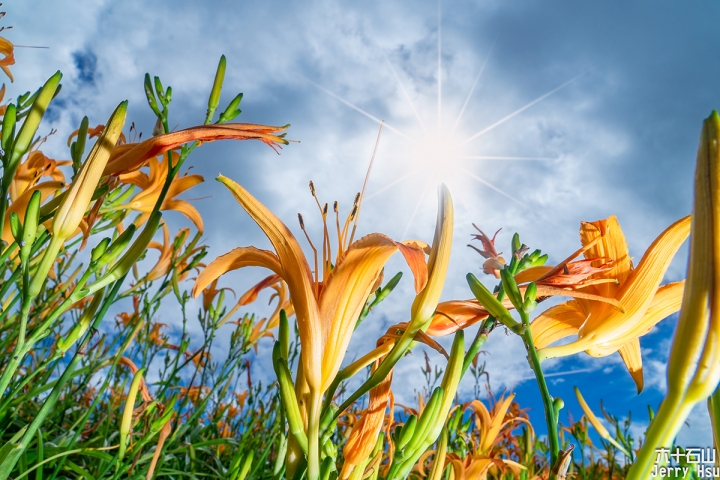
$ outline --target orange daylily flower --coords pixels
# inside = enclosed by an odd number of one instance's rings
[[[344,461],[340,475],[340,479],[344,480],[350,477],[355,467],[370,457],[377,441],[378,434],[386,420],[386,410],[392,394],[390,389],[393,375],[391,370],[389,375],[375,387],[370,390],[369,395],[368,407],[364,410],[359,421],[353,425],[351,433],[343,449]],[[374,361],[373,370],[378,368],[384,357]],[[394,412],[391,404],[388,425],[392,422]],[[378,340],[378,346],[382,345]]]
[[[500,275],[499,271],[504,267],[505,263],[504,258],[500,256],[503,252],[497,252],[494,244],[496,237],[500,230],[499,228],[495,233],[491,240],[477,225],[473,224],[473,226],[480,234],[473,234],[474,239],[481,241],[482,245],[482,249],[481,249],[469,244],[468,246],[478,252],[486,259],[483,265],[483,272],[486,274],[491,274],[500,279]]]
[[[170,234],[167,225],[163,222],[163,244],[153,241],[148,244],[148,249],[156,249],[161,253],[156,264],[146,275],[146,281],[153,281],[163,277],[169,272],[172,263],[174,250],[175,241],[170,241]],[[190,235],[190,228],[184,228],[177,233],[175,239],[182,238],[181,248]],[[204,247],[196,247],[186,258],[176,266],[178,272],[184,270],[187,265],[187,258]],[[178,276],[178,281],[184,280],[190,272],[186,271]]]
[[[448,358],[448,354],[440,345],[427,335],[426,330],[431,322],[446,277],[452,241],[454,214],[451,197],[446,187],[442,184],[440,191],[437,223],[432,247],[425,245],[430,254],[427,266],[429,275],[427,285],[423,291],[416,297],[411,309],[410,321],[400,323],[391,327],[377,342],[376,348],[346,368],[349,371],[357,371],[374,361],[373,370],[377,368],[397,341],[403,337],[406,331],[414,332],[413,340],[425,343]],[[342,479],[348,478],[356,467],[364,462],[371,454],[385,419],[385,408],[390,398],[391,402],[390,415],[386,425],[388,435],[393,422],[393,410],[392,395],[390,391],[393,369],[377,386],[370,390],[369,406],[363,413],[359,421],[354,425],[344,449],[345,462],[341,474]]]
[[[150,215],[160,195],[168,173],[168,167],[167,154],[162,162],[153,157],[148,162],[151,171],[147,174],[139,170],[120,175],[119,179],[122,183],[135,185],[143,190],[136,195],[126,204],[114,207],[116,209],[132,209],[143,213],[137,221],[138,225],[145,222]],[[192,221],[201,233],[204,231],[203,220],[196,208],[186,201],[174,198],[196,185],[204,181],[203,176],[196,174],[190,175],[186,175],[174,178],[160,209],[165,210],[176,210]]]
[[[318,204],[323,218],[324,230],[321,264],[323,276],[321,281],[316,249],[314,276],[300,245],[287,226],[242,187],[226,177],[221,176],[217,179],[229,188],[237,200],[264,232],[274,247],[275,252],[249,247],[237,248],[211,262],[198,277],[192,293],[196,297],[204,287],[226,272],[249,266],[261,266],[269,269],[282,278],[288,286],[298,325],[301,346],[300,363],[296,389],[309,397],[303,401],[303,417],[307,419],[306,433],[310,439],[308,456],[309,470],[319,466],[318,438],[322,395],[332,383],[341,365],[357,320],[385,264],[395,252],[400,251],[413,272],[416,292],[422,292],[427,281],[427,268],[424,250],[415,242],[397,242],[379,233],[370,234],[356,241],[352,241],[356,223],[348,236],[348,227],[353,220],[357,221],[359,194],[342,230],[337,217],[338,256],[332,266],[331,242],[327,227],[327,205],[323,208]],[[304,232],[304,224],[300,215],[301,226]],[[310,187],[314,196],[314,187],[311,182]]]
[[[18,166],[9,189],[10,201],[14,201],[29,188],[35,186],[43,176],[50,177],[54,181],[63,184],[65,181],[65,177],[62,171],[57,167],[69,165],[73,162],[64,160],[58,161],[45,156],[41,151],[35,150],[30,153],[25,161]]]
[[[2,240],[9,243],[13,243],[13,239],[10,226],[10,214],[14,212],[18,214],[20,218],[24,218],[25,212],[27,208],[33,192],[37,190],[41,192],[41,202],[45,202],[49,197],[62,188],[64,184],[62,182],[51,181],[44,182],[29,188],[15,199],[10,205],[7,210],[2,232]]]
[[[8,40],[3,37],[0,37],[0,54],[5,55],[0,61],[0,68],[5,72],[12,82],[14,81],[13,76],[8,66],[15,64],[14,53],[14,45]]]
[[[617,302],[620,307],[586,298],[577,298],[550,308],[537,317],[531,324],[533,337],[541,358],[552,358],[574,354],[583,351],[595,357],[607,356],[618,350],[640,392],[643,387],[642,361],[640,352],[639,337],[645,335],[661,320],[679,310],[683,293],[684,281],[659,285],[676,252],[690,232],[690,215],[669,226],[650,246],[637,267],[633,267],[624,236],[615,215],[607,219],[593,222],[582,222],[580,236],[586,258],[599,258],[612,260],[612,268],[604,268],[592,276],[596,279],[613,281],[583,285],[583,291]],[[576,340],[565,345],[550,347],[553,342],[574,334],[578,336]]]
[[[87,130],[87,138],[89,139],[100,136],[105,127],[103,124],[99,124],[95,127],[89,127]],[[79,129],[77,129],[71,133],[68,138],[67,143],[68,146],[71,146],[73,138],[79,135]],[[118,145],[126,144],[126,139],[125,134],[121,133],[118,141]]]
[[[271,126],[235,123],[230,123],[221,125],[206,125],[193,127],[152,137],[138,143],[130,143],[118,146],[114,151],[104,171],[103,175],[114,175],[135,170],[145,165],[148,160],[161,155],[186,143],[195,141],[206,142],[225,139],[246,140],[254,139],[262,141],[274,149],[280,145],[287,145],[288,141],[283,138],[284,134],[274,135],[286,129],[290,126]]]
[[[0,101],[1,103],[4,98],[4,96],[6,92],[6,87],[4,83],[0,89]],[[7,105],[0,105],[0,115],[4,116],[7,110]]]
[[[251,247],[241,247],[219,257],[208,265],[198,277],[192,293],[196,297],[207,285],[226,272],[249,266],[262,266],[271,270],[282,278],[288,285],[298,323],[302,348],[301,356],[305,379],[317,398],[328,388],[338,370],[350,340],[354,325],[384,265],[393,253],[400,250],[415,275],[415,286],[417,293],[423,289],[427,280],[427,271],[423,251],[413,242],[396,242],[383,234],[370,234],[351,244],[336,261],[333,270],[329,269],[330,255],[329,249],[324,248],[323,269],[325,278],[320,282],[317,268],[314,279],[308,262],[298,242],[287,226],[242,187],[226,177],[221,176],[217,179],[229,188],[237,200],[263,230],[275,248],[276,253]],[[326,228],[323,246],[329,245],[329,236]],[[341,244],[345,240],[339,230]]]

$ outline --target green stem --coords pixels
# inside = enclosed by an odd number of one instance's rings
[[[45,419],[55,406],[66,384],[73,375],[74,370],[77,365],[85,355],[86,349],[94,333],[115,297],[125,277],[124,276],[117,281],[95,318],[91,326],[80,345],[78,345],[76,352],[54,387],[44,402],[42,406],[25,432],[20,442],[21,448],[24,450],[29,444],[38,429]],[[7,477],[0,476],[0,480],[6,480]]]
[[[548,430],[548,436],[551,458],[550,465],[554,465],[558,459],[559,453],[558,422],[558,415],[554,404],[554,400],[550,393],[542,370],[541,363],[536,350],[529,325],[529,321],[528,314],[520,308],[519,312],[525,329],[523,337],[528,355],[528,359],[531,367],[534,372],[540,391],[544,406],[545,417]]]
[[[670,390],[662,403],[646,434],[644,444],[628,474],[627,480],[643,480],[650,477],[650,473],[658,458],[657,449],[661,447],[670,447],[670,444],[683,424],[690,409],[684,400],[683,395]]]
[[[318,480],[320,476],[319,436],[319,428],[322,405],[322,394],[314,389],[311,388],[309,397],[310,407],[308,414],[308,471],[308,480]]]

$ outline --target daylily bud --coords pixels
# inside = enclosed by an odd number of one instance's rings
[[[402,272],[398,272],[396,275],[391,278],[385,286],[380,289],[372,303],[373,307],[383,301],[394,289],[398,284],[403,275]]]
[[[73,163],[73,169],[77,172],[81,166],[81,158],[84,153],[86,144],[89,120],[86,115],[82,120],[78,132],[77,139],[71,144],[71,155]]]
[[[161,116],[157,103],[153,89],[149,73],[146,73],[144,80],[144,87],[148,103],[150,107],[157,116]]]
[[[532,260],[531,267],[539,266],[543,266],[547,261],[549,257],[548,256],[547,254],[543,254]]]
[[[523,326],[515,321],[510,313],[494,295],[471,273],[468,273],[467,280],[471,290],[481,305],[496,319],[515,332],[518,333]]]
[[[40,205],[42,196],[40,191],[36,190],[32,195],[25,213],[25,219],[23,227],[22,242],[19,243],[21,247],[21,258],[27,260],[30,256],[34,241],[36,237],[39,218]]]
[[[537,287],[535,283],[531,282],[526,289],[524,298],[523,302],[523,306],[524,310],[528,313],[532,311],[537,305],[536,299],[537,293]]]
[[[224,55],[222,55],[219,62],[216,73],[213,86],[208,101],[208,108],[206,122],[207,124],[211,121],[215,111],[217,109],[219,102],[225,74],[226,66],[226,59]]]
[[[611,443],[631,459],[632,457],[623,446],[618,443],[610,434],[594,414],[587,404],[577,387],[575,387],[575,394],[582,409],[589,421],[593,426],[601,437]]]
[[[442,430],[439,444],[433,462],[432,469],[428,477],[428,480],[440,480],[442,477],[445,470],[445,461],[447,450],[449,436],[447,427]]]
[[[172,99],[172,87],[170,86],[167,87],[165,94],[165,100],[166,104],[170,104]]]
[[[416,428],[417,424],[417,415],[410,415],[404,425],[400,428],[397,441],[396,448],[398,451],[404,448],[412,438]]]
[[[231,478],[234,480],[245,480],[251,468],[254,455],[254,451],[250,450],[246,456],[241,460],[239,469],[237,470],[238,474]]]
[[[18,245],[21,245],[22,241],[23,234],[22,229],[22,225],[19,217],[16,212],[12,212],[9,217],[10,221],[11,232],[13,237]]]
[[[51,77],[46,82],[40,90],[14,142],[13,146],[12,153],[3,173],[3,186],[6,191],[14,177],[14,173],[19,163],[21,158],[28,150],[48,106],[58,90],[58,85],[63,75],[58,71]],[[5,131],[3,127],[3,136],[5,135]]]
[[[513,254],[514,254],[520,250],[522,245],[521,244],[520,240],[519,235],[518,233],[515,233],[512,238],[512,240],[511,245]]]
[[[2,123],[2,140],[1,145],[4,152],[8,155],[11,150],[15,132],[16,120],[17,111],[15,105],[11,103],[6,108]]]
[[[94,263],[98,261],[106,251],[111,241],[110,237],[105,237],[100,241],[96,247],[92,249],[91,254],[91,263]]]
[[[417,450],[427,435],[437,416],[441,405],[444,391],[442,387],[436,387],[426,405],[425,408],[419,418],[411,439],[405,450],[408,452],[413,452]]]
[[[155,75],[154,80],[154,84],[156,93],[159,100],[162,105],[166,107],[167,103],[165,95],[165,90],[163,86],[159,77]]]
[[[523,301],[522,296],[516,282],[513,277],[508,268],[503,268],[501,271],[501,275],[502,283],[504,290],[514,307],[518,310],[523,310]]]
[[[159,432],[171,418],[174,413],[174,407],[178,399],[179,394],[175,393],[170,400],[166,406],[164,412],[162,416],[152,422],[150,428],[151,432]]]
[[[54,235],[61,239],[66,239],[75,232],[85,214],[111,153],[115,146],[122,131],[127,111],[127,102],[125,101],[118,106],[109,119],[105,128],[81,168],[57,209],[53,218],[52,229]]]
[[[58,341],[57,350],[63,354],[87,331],[95,314],[102,303],[104,291],[100,289],[94,296],[90,304],[85,310],[77,322],[66,336]]]
[[[240,93],[232,100],[225,110],[220,116],[218,123],[225,123],[230,121],[237,117],[241,112],[241,110],[237,108],[239,105],[243,97],[243,93]]]
[[[97,267],[101,267],[110,263],[116,259],[129,245],[136,230],[135,224],[131,224],[127,229],[114,240],[111,245],[102,251],[104,252],[100,254],[97,260]],[[94,253],[90,258],[94,258]]]
[[[128,438],[132,428],[132,415],[137,394],[142,381],[145,370],[145,368],[141,368],[135,374],[131,385],[128,394],[124,409],[119,432],[119,445],[118,458],[123,459],[126,450],[129,438]]]
[[[128,250],[115,264],[106,274],[90,287],[90,293],[111,283],[118,280],[123,277],[145,252],[149,243],[157,230],[161,216],[161,212],[157,212],[151,215],[143,230],[133,244]]]
[[[453,402],[457,388],[462,376],[462,368],[465,354],[464,345],[464,331],[460,330],[455,335],[448,363],[446,367],[441,386],[444,392],[442,402],[438,414],[435,416],[433,425],[426,438],[428,446],[436,441],[444,424]]]

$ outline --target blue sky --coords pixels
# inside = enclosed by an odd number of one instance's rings
[[[377,118],[386,122],[362,214],[361,233],[380,231],[394,238],[432,239],[436,210],[436,184],[447,182],[456,206],[455,248],[443,299],[469,298],[466,272],[480,274],[481,258],[466,246],[475,223],[488,232],[503,227],[497,243],[507,251],[512,233],[518,231],[525,243],[546,252],[556,262],[578,247],[578,223],[618,215],[636,262],[663,228],[690,211],[692,176],[701,122],[720,102],[717,16],[720,6],[707,0],[690,4],[641,2],[542,2],[462,1],[420,2],[382,1],[350,2],[211,2],[138,2],[30,0],[7,4],[10,39],[18,45],[41,45],[50,49],[17,49],[16,83],[8,88],[9,98],[39,85],[58,68],[64,72],[63,90],[49,116],[58,133],[47,142],[46,152],[57,159],[69,156],[64,140],[86,113],[92,125],[103,122],[120,100],[130,99],[130,118],[147,137],[155,124],[141,90],[144,72],[160,76],[174,91],[170,123],[180,128],[202,123],[217,60],[225,53],[228,66],[222,104],[243,91],[241,122],[291,125],[288,137],[302,141],[284,148],[280,157],[262,144],[230,143],[204,144],[190,160],[194,172],[204,175],[207,181],[184,197],[213,197],[195,202],[205,220],[210,259],[240,245],[269,246],[264,236],[213,178],[220,172],[243,184],[297,232],[296,212],[303,212],[309,229],[318,239],[320,223],[306,183],[312,178],[323,201],[339,200],[346,209],[362,183],[378,129]],[[642,340],[647,390],[639,397],[617,354],[600,360],[581,355],[546,364],[550,372],[577,372],[553,377],[551,391],[564,399],[576,418],[581,416],[570,387],[577,384],[594,407],[602,397],[608,410],[619,417],[631,409],[642,432],[647,404],[657,405],[664,391],[664,365],[676,318],[670,318]],[[541,405],[520,342],[498,330],[490,337],[485,358],[495,392],[516,387],[519,401],[541,422]],[[349,359],[367,350],[390,324],[405,320],[413,296],[407,278],[389,300],[370,316],[351,345]],[[704,408],[697,408],[680,438],[686,446],[711,445]],[[412,388],[405,379],[420,377],[420,351],[402,363],[393,385],[399,400],[411,402]],[[227,284],[240,291],[266,274],[258,270],[228,277]],[[687,252],[683,247],[665,278],[667,282],[683,278]],[[255,367],[262,376],[270,344],[261,349]],[[530,157],[526,160],[460,159],[456,157]],[[167,214],[171,226],[186,226],[186,219]],[[473,390],[468,378],[459,389],[464,400]],[[389,264],[388,273],[404,268],[399,258]],[[168,312],[160,321],[171,323],[176,312]]]

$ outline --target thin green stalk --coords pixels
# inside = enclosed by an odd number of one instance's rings
[[[540,391],[544,406],[545,417],[548,430],[548,436],[551,458],[550,465],[554,465],[559,455],[558,422],[558,417],[553,398],[550,393],[544,376],[539,358],[534,343],[529,325],[529,320],[528,315],[523,309],[518,310],[525,327],[523,337],[528,354],[528,358],[530,365],[534,372]]]
[[[20,445],[23,450],[27,448],[32,438],[35,434],[48,415],[54,408],[61,394],[63,389],[72,375],[76,366],[85,355],[85,351],[94,333],[115,297],[125,277],[124,276],[116,282],[95,318],[90,328],[83,339],[70,362],[58,380],[56,385],[45,400],[42,406],[28,427],[20,441]],[[6,480],[7,477],[0,476],[0,480]]]

